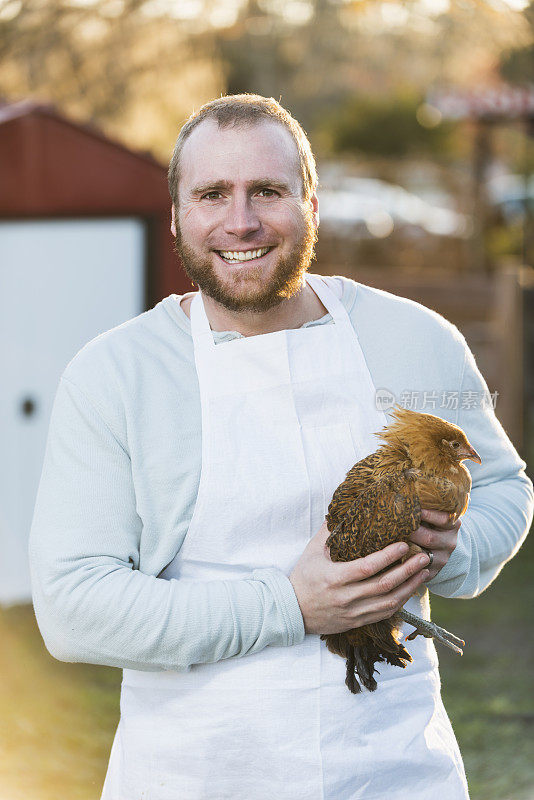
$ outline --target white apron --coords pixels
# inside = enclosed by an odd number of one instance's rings
[[[436,652],[431,641],[418,637],[407,645],[415,660],[405,669],[381,664],[377,691],[352,695],[345,685],[345,660],[330,653],[318,635],[307,635],[301,644],[286,647],[270,646],[255,654],[196,665],[184,672],[145,672],[125,669],[121,694],[121,717],[113,745],[102,800],[407,800],[465,800],[469,795],[457,742],[441,701]],[[191,303],[191,322],[202,409],[202,468],[197,502],[183,547],[159,577],[198,581],[251,578],[254,569],[276,567],[289,574],[311,537],[320,529],[333,492],[351,466],[378,447],[374,435],[388,420],[375,407],[375,389],[356,334],[343,305],[319,277],[307,276],[308,282],[332,316],[335,323],[274,332],[215,344],[200,295]],[[406,608],[428,618],[428,594],[410,599]]]

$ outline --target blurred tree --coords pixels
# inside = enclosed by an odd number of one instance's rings
[[[76,118],[97,123],[110,135],[115,135],[133,147],[148,148],[166,160],[178,129],[193,107],[221,92],[223,88],[217,62],[213,56],[209,32],[200,37],[188,36],[183,24],[156,9],[146,0],[89,0],[70,2],[66,0],[0,0],[0,96],[8,100],[31,98],[51,103]]]
[[[519,84],[531,83],[534,79],[534,43],[530,43],[523,47],[516,47],[506,52],[500,57],[499,70],[502,77],[509,82]],[[534,36],[534,0],[531,0],[530,4],[524,9],[523,14],[525,20],[530,30],[532,39]]]
[[[290,32],[279,17],[274,16],[264,9],[257,0],[249,0],[242,8],[234,25],[221,31],[216,36],[219,51],[225,66],[226,93],[234,94],[253,91],[266,96],[272,93],[273,86],[284,86],[289,82],[294,66],[284,47],[285,39]]]
[[[344,28],[339,17],[337,5],[327,0],[294,0],[283,4],[277,0],[246,0],[234,25],[215,34],[218,52],[225,68],[228,93],[255,92],[280,99],[306,128],[310,126],[319,108],[323,111],[342,97],[346,90],[345,82],[338,79],[350,57],[350,49],[354,44],[353,39]]]
[[[331,150],[336,153],[367,154],[397,158],[409,155],[426,155],[431,154],[442,157],[448,148],[448,136],[455,126],[448,122],[432,128],[424,127],[418,122],[417,113],[424,99],[411,94],[397,94],[391,97],[354,96],[347,101],[330,117],[325,119],[323,123],[331,138]]]
[[[436,84],[470,86],[493,78],[499,54],[513,43],[527,41],[527,32],[522,16],[505,5],[489,4],[483,0],[456,0],[432,4],[409,0],[398,2],[378,2],[374,0],[267,0],[244,0],[234,24],[214,32],[217,51],[224,66],[228,92],[256,92],[278,98],[297,116],[310,135],[320,156],[349,148],[341,128],[348,132],[350,116],[358,127],[358,149],[373,153],[389,151],[392,155],[423,150],[432,154],[444,144],[447,129],[425,130],[416,122],[415,111],[429,87]],[[362,98],[362,114],[369,113],[371,120],[355,119],[358,98]],[[460,154],[465,145],[461,138],[451,139]],[[337,129],[328,131],[330,123]],[[398,127],[399,137],[393,135]],[[343,119],[336,123],[339,114]]]
[[[523,172],[524,180],[523,213],[521,221],[521,246],[517,247],[517,236],[506,241],[509,247],[509,252],[516,252],[521,258],[524,264],[534,266],[534,199],[529,189],[531,177],[534,173],[534,112],[528,117],[523,119],[523,145],[515,161],[514,170]],[[501,55],[499,66],[501,76],[510,83],[519,85],[532,84],[534,79],[534,10],[534,0],[532,0],[522,13],[531,33],[531,42],[525,46],[511,49]]]
[[[433,82],[470,86],[492,75],[502,48],[527,44],[525,19],[496,0],[436,0],[432,3],[421,0],[229,0],[25,0],[0,0],[0,96],[8,100],[27,97],[48,101],[77,118],[96,122],[109,134],[118,136],[132,146],[149,148],[166,160],[177,129],[191,111],[204,101],[225,92],[256,92],[278,98],[297,116],[321,150],[325,116],[334,120],[337,109],[347,109],[352,99],[359,96],[377,99],[377,109],[369,109],[380,123],[380,98],[391,97],[394,108],[408,92],[422,97]],[[394,122],[403,129],[408,119],[398,107]]]

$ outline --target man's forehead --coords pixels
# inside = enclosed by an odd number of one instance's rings
[[[266,120],[256,123],[242,123],[221,128],[213,118],[202,121],[192,132],[184,144],[181,156],[181,184],[202,184],[212,181],[252,181],[269,178],[290,184],[301,182],[300,163],[296,144],[290,132],[281,124],[275,121]]]

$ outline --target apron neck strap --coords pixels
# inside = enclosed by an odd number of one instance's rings
[[[190,317],[192,336],[194,342],[201,342],[207,347],[211,349],[215,347],[215,344],[212,330],[211,330],[200,291],[194,295],[190,308]]]
[[[335,324],[343,324],[348,318],[347,312],[341,302],[327,284],[320,276],[306,274],[306,281],[318,297],[332,317]]]

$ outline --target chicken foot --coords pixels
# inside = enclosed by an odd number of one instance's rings
[[[463,655],[463,651],[460,646],[465,646],[465,641],[459,638],[430,621],[422,619],[410,613],[403,608],[397,614],[403,621],[415,627],[414,631],[406,637],[406,640],[412,640],[418,635],[422,635],[427,638],[433,638],[451,649],[459,655]]]

